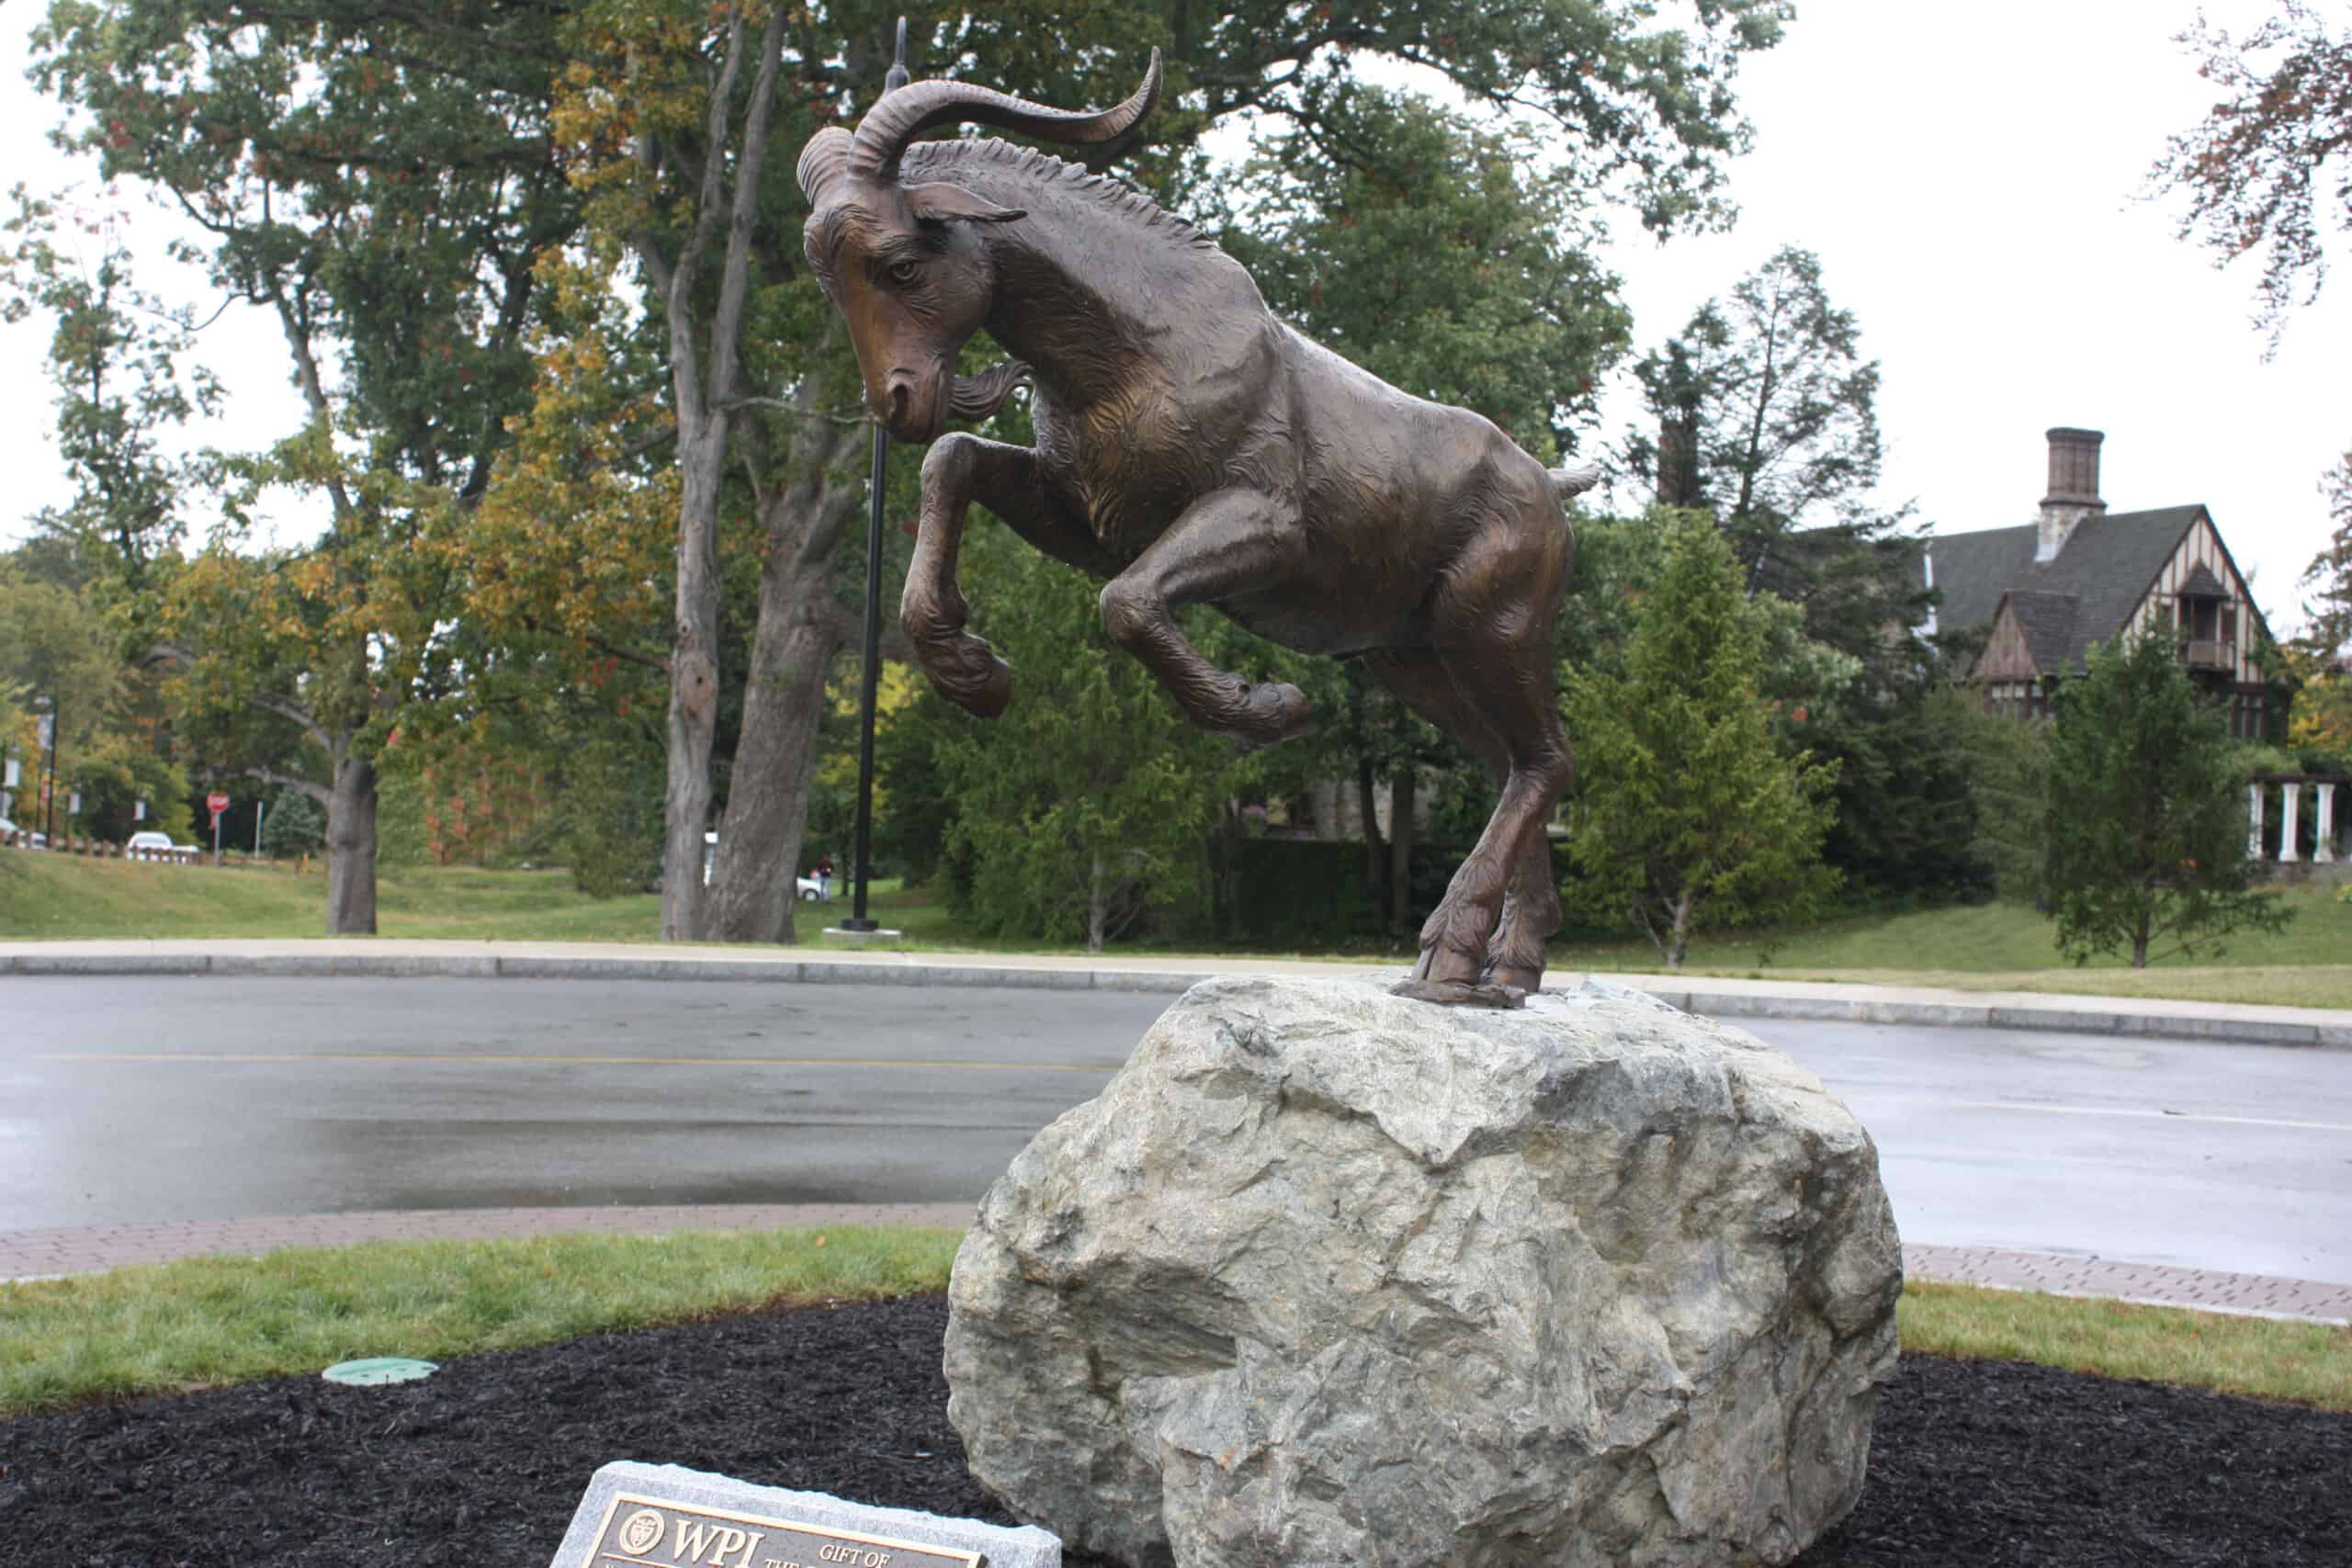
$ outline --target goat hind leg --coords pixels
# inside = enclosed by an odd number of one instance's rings
[[[1448,926],[1464,928],[1455,946],[1466,950],[1432,986],[1413,982],[1411,994],[1440,1000],[1507,1003],[1513,995],[1540,988],[1545,941],[1559,924],[1560,908],[1540,819],[1510,856],[1498,908],[1474,981],[1462,977],[1469,969],[1467,952],[1485,919],[1476,913],[1456,917]],[[1365,655],[1364,667],[1417,713],[1478,755],[1499,790],[1510,785],[1511,771],[1510,750],[1476,705],[1466,696],[1442,659],[1429,649],[1396,649]],[[1485,905],[1474,887],[1465,887],[1458,908],[1476,910]],[[1433,971],[1441,965],[1425,955],[1420,965]]]
[[[1559,907],[1543,837],[1545,824],[1573,773],[1573,761],[1553,694],[1550,630],[1566,587],[1573,544],[1549,497],[1542,505],[1492,518],[1457,559],[1433,605],[1431,646],[1459,700],[1475,713],[1499,749],[1501,793],[1487,826],[1423,928],[1415,978],[1438,985],[1534,990],[1541,984],[1544,942],[1558,925]]]

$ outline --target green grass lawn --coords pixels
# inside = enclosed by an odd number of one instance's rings
[[[298,875],[290,863],[185,866],[0,850],[0,938],[304,938],[322,935],[326,880],[320,862]],[[595,901],[577,892],[567,871],[493,871],[464,866],[383,867],[378,880],[379,934],[388,937],[646,942],[659,940],[659,897],[649,894]]]
[[[1699,940],[1687,956],[1686,974],[2352,1008],[2352,907],[2324,889],[2293,887],[2284,894],[2296,917],[2282,934],[2237,938],[2221,958],[2196,964],[2164,962],[2138,973],[2114,958],[2077,969],[2059,962],[2049,920],[2018,906],[1997,904],[1844,919],[1776,935],[1767,962],[1755,938]],[[221,870],[0,851],[0,938],[311,937],[322,934],[324,879],[317,865],[300,876],[288,865],[231,864]],[[379,934],[390,937],[616,942],[658,941],[659,898],[650,894],[596,901],[577,893],[564,870],[500,871],[458,867],[387,867],[379,874]],[[870,913],[905,933],[908,949],[948,953],[1080,953],[1081,948],[980,938],[928,892],[877,880]],[[1656,950],[1644,942],[1555,942],[1550,958],[1556,970],[1653,972],[1661,967]],[[820,929],[849,913],[846,897],[800,908],[802,940],[822,944]],[[1399,964],[1411,956],[1401,943],[1388,951],[1251,954]],[[1217,957],[1215,950],[1121,942],[1112,955]]]
[[[0,1415],[134,1393],[177,1392],[289,1373],[315,1372],[338,1361],[387,1354],[437,1359],[774,1305],[890,1297],[943,1288],[961,1233],[915,1228],[852,1228],[827,1232],[684,1232],[668,1236],[570,1235],[466,1242],[379,1243],[336,1248],[282,1249],[261,1258],[202,1258],[52,1280],[0,1284]]]
[[[2082,968],[2064,964],[2054,945],[2054,923],[2020,906],[1997,903],[1836,920],[1775,935],[1767,962],[1755,940],[1694,940],[1685,959],[1687,974],[2141,997],[2338,1008],[2352,1007],[2352,908],[2330,889],[2301,886],[2282,890],[2294,917],[2279,935],[2255,933],[2231,938],[2224,954],[2190,963],[2168,959],[2134,972],[2124,958],[2096,959]],[[1554,943],[1551,963],[1565,969],[1656,971],[1663,966],[1650,943]]]
[[[959,1236],[955,1231],[876,1228],[818,1232],[688,1232],[662,1237],[582,1235],[496,1241],[396,1243],[278,1251],[260,1258],[202,1258],[52,1280],[0,1285],[0,1416],[131,1393],[184,1392],[269,1376],[313,1374],[340,1360],[392,1354],[433,1360],[788,1303],[876,1299],[944,1289]],[[2352,1411],[2352,1329],[1951,1286],[1912,1285],[1899,1308],[1904,1348],[1952,1356],[2025,1359],[2098,1374],[2144,1379]]]

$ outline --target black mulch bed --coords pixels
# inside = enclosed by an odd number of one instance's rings
[[[542,1568],[596,1465],[613,1457],[663,1461],[863,1500],[1005,1520],[966,1473],[938,1368],[944,1305],[932,1297],[871,1306],[781,1312],[461,1359],[422,1384],[345,1390],[308,1377],[0,1422],[0,1563],[54,1568],[254,1568],[280,1564]],[[1799,1562],[1805,1568],[1921,1563],[2082,1568],[2105,1564],[2352,1564],[2352,1417],[2013,1364],[1957,1362],[1910,1356],[1882,1401],[1868,1491],[1855,1516]]]

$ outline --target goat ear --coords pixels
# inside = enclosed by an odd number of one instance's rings
[[[1025,217],[1025,210],[998,208],[967,189],[947,183],[930,183],[901,187],[911,215],[919,220],[942,221],[1007,222]]]

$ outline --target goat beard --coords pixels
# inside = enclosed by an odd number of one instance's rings
[[[1031,384],[1031,369],[1025,363],[1009,359],[974,377],[956,377],[949,396],[951,418],[976,421],[992,416],[1015,389]]]

